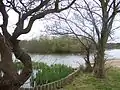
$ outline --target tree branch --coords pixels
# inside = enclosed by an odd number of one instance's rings
[[[0,11],[3,17],[3,24],[1,25],[0,26],[2,29],[3,35],[7,38],[11,37],[10,36],[10,35],[7,30],[8,20],[8,15],[5,9],[5,6],[3,2],[1,0],[0,3]]]
[[[69,8],[76,0],[74,0],[71,2],[72,3],[67,6],[61,9],[57,9],[56,11],[56,7],[53,9],[49,9],[44,11],[32,16],[30,19],[28,24],[26,28],[24,29],[21,28],[21,31],[19,26],[18,30],[16,29],[13,34],[11,38],[15,38],[14,39],[18,38],[21,34],[25,34],[29,32],[30,31],[35,20],[43,18],[45,15],[52,13],[58,13],[64,10]],[[36,9],[32,9],[34,10],[30,11],[23,15],[22,20],[20,21],[25,21],[23,20],[29,16],[27,15],[32,15],[30,14],[36,11]],[[43,5],[43,3],[48,3],[47,2],[49,0],[46,0],[46,2],[44,1],[41,5]],[[39,8],[41,7],[43,6],[39,6]],[[38,9],[38,8],[37,7],[37,9]],[[23,24],[23,23],[22,22],[22,24]]]
[[[34,13],[40,10],[43,6],[47,5],[50,0],[46,0],[44,1],[43,1],[39,4],[41,5],[39,5],[35,8],[30,10],[24,14],[23,13],[22,20],[24,20],[29,16],[30,16]]]
[[[87,2],[85,1],[87,0],[84,0],[85,4],[86,4],[88,9],[90,13],[90,15],[89,15],[92,20],[92,23],[94,27],[98,37],[98,40],[100,40],[100,33],[95,21],[93,14]]]

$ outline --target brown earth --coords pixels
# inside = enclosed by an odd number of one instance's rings
[[[106,61],[106,65],[108,65],[116,67],[120,67],[120,59],[116,60],[108,60]]]

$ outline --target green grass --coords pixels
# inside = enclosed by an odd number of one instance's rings
[[[98,79],[92,76],[94,75],[87,73],[80,73],[80,75],[74,79],[74,81],[69,85],[65,86],[63,90],[120,90],[120,69],[116,68],[112,68],[107,71],[107,75],[105,76],[108,76],[104,79]]]
[[[46,84],[54,81],[59,80],[62,78],[63,78],[67,76],[74,71],[73,70],[72,68],[65,65],[57,64],[49,66],[45,64],[44,65],[44,66],[39,68],[38,73],[36,73],[36,77],[33,76],[31,80],[31,84],[33,85],[33,80],[35,82],[35,86],[40,85]]]

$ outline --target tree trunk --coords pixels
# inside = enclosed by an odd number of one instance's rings
[[[86,72],[92,72],[93,70],[93,69],[90,63],[86,63],[85,73]]]
[[[0,76],[0,90],[18,90],[22,84],[23,85],[26,82],[31,75],[32,69],[32,64],[30,56],[22,50],[19,46],[19,41],[17,40],[12,41],[12,40],[8,42],[7,39],[5,39],[0,33],[0,52],[1,56],[0,67],[0,71],[4,73],[3,76],[1,73]],[[23,63],[24,67],[21,73],[19,74],[18,75],[17,70],[14,66],[14,64],[12,58],[12,52],[13,52],[17,59],[18,59]],[[10,43],[12,43],[12,46],[10,46]],[[14,51],[11,51],[11,47],[12,49]]]
[[[86,47],[86,57],[84,58],[86,67],[85,70],[85,72],[92,72],[93,71],[93,67],[91,66],[90,59],[90,48],[91,50],[90,46],[88,47]]]
[[[105,78],[105,70],[104,63],[105,65],[104,54],[104,50],[97,50],[101,52],[98,52],[96,57],[95,60],[93,74],[94,72],[95,77],[100,78]],[[101,48],[100,47],[100,49],[101,49]]]
[[[14,86],[13,88],[11,85],[6,86],[5,84],[5,86],[1,86],[0,89],[1,90],[18,90],[19,88]]]

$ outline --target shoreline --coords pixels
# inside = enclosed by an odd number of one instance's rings
[[[116,67],[120,67],[120,59],[110,59],[106,61],[105,64]]]

